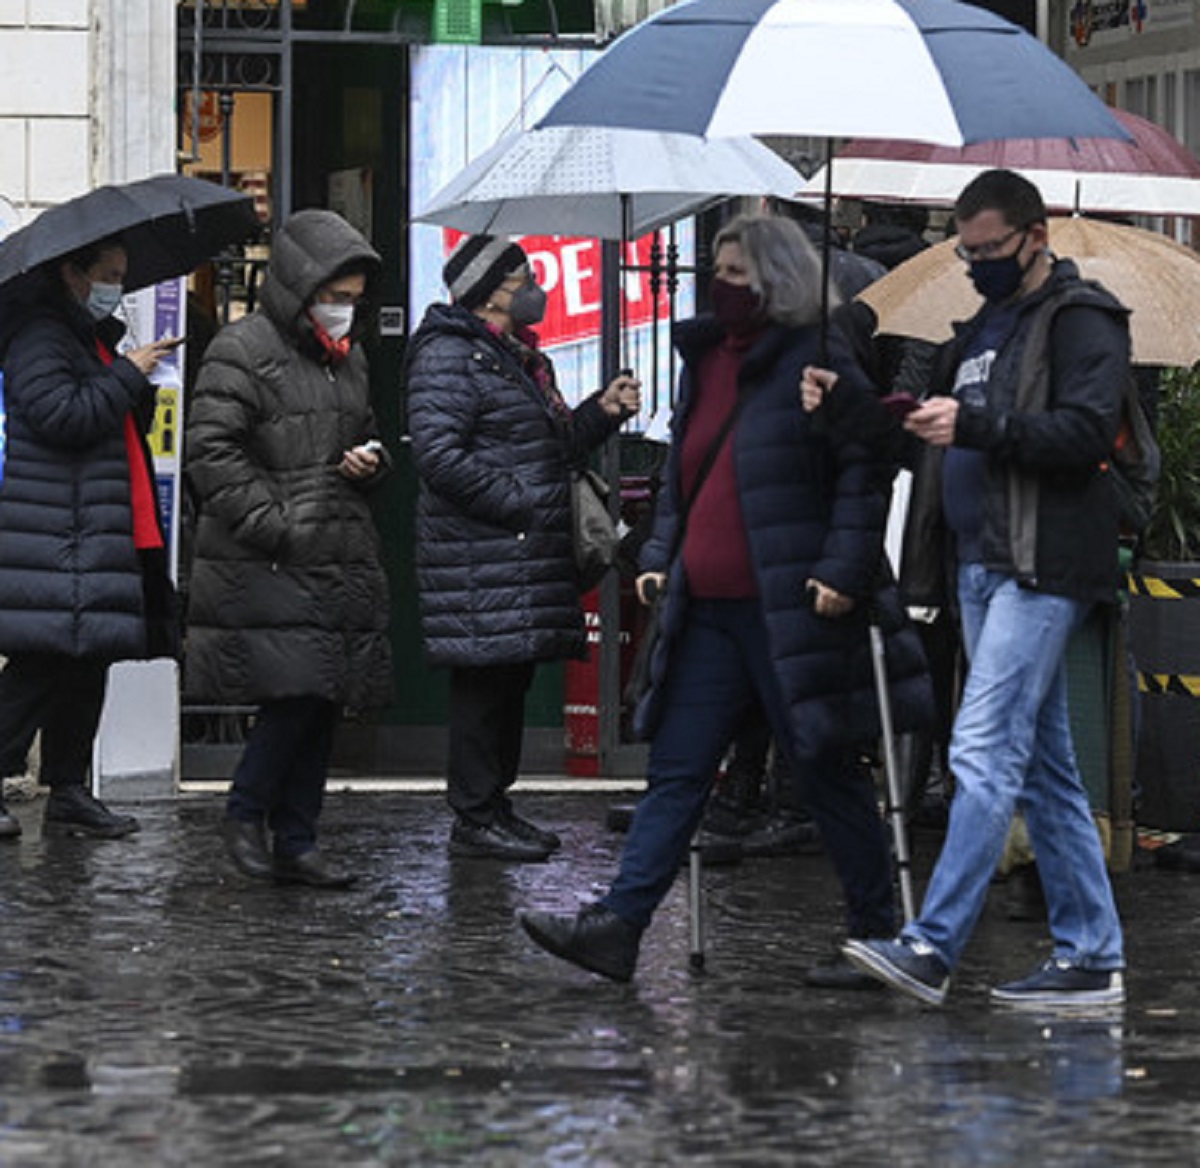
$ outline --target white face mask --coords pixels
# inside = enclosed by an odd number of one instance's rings
[[[86,308],[94,320],[98,322],[112,315],[120,306],[123,293],[122,285],[97,282],[92,282],[86,304]]]
[[[333,341],[339,341],[349,334],[354,320],[355,306],[338,304],[314,303],[309,310],[310,315]]]

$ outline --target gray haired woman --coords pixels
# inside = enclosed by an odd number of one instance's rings
[[[843,885],[851,936],[887,936],[894,917],[890,856],[870,776],[858,761],[858,745],[875,731],[865,614],[878,585],[890,471],[862,446],[829,444],[799,407],[800,375],[820,350],[820,263],[801,228],[786,218],[755,216],[735,220],[716,237],[710,314],[682,323],[675,338],[684,366],[671,447],[653,535],[642,550],[638,590],[644,601],[652,586],[664,596],[659,643],[651,663],[651,688],[635,714],[635,728],[651,739],[647,791],[637,806],[616,879],[601,900],[576,914],[527,913],[521,922],[536,943],[558,956],[614,980],[628,981],[634,973],[642,933],[674,880],[703,811],[719,762],[746,713],[757,702],[767,711],[776,743],[803,781],[804,792]],[[899,719],[906,722],[925,703],[927,683],[918,645],[911,633],[894,661],[905,678],[893,692]],[[863,378],[835,338],[831,362],[850,380]]]

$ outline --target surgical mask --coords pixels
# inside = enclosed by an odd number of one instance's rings
[[[311,317],[324,331],[330,339],[335,342],[341,340],[350,333],[354,320],[355,306],[351,304],[314,303],[309,310]]]
[[[763,302],[761,295],[749,285],[737,284],[718,278],[713,278],[710,285],[710,299],[713,312],[718,323],[730,334],[742,335],[754,332],[764,324]]]
[[[547,300],[546,292],[535,282],[530,280],[512,293],[508,313],[515,325],[519,327],[529,327],[542,321],[545,315]]]
[[[1011,299],[1018,291],[1029,266],[1020,263],[1019,252],[1014,255],[998,259],[973,261],[968,268],[969,275],[978,293],[988,301],[1000,303]]]
[[[92,282],[85,306],[94,321],[98,322],[112,315],[120,306],[123,293],[122,285],[108,283]]]

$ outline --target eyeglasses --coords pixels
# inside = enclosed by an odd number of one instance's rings
[[[955,246],[955,254],[963,261],[969,263],[996,258],[1005,246],[1016,236],[1022,236],[1022,246],[1025,237],[1029,231],[1028,227],[1013,229],[999,239],[986,242],[969,247],[960,243]]]

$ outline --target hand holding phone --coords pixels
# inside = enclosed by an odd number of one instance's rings
[[[889,395],[881,399],[882,404],[897,418],[902,419],[922,405],[921,401],[911,394],[906,392],[902,392]]]

